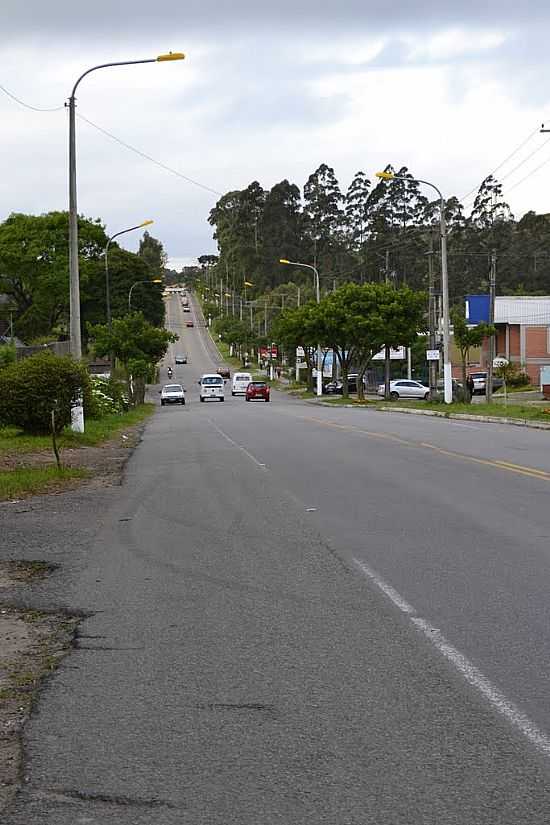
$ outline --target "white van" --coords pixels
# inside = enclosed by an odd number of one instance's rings
[[[233,376],[232,385],[232,395],[234,396],[238,394],[245,394],[248,384],[252,381],[252,377],[250,373],[242,372],[235,372]]]
[[[211,373],[213,374],[204,374],[199,381],[200,391],[200,401],[203,402],[208,398],[216,398],[223,402],[224,400],[224,379],[218,374]]]

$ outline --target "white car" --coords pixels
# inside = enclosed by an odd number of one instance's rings
[[[405,379],[399,379],[390,381],[390,399],[397,400],[400,398],[417,398],[429,400],[429,388],[417,381]],[[384,397],[385,393],[385,384],[380,384],[376,393],[380,396]]]
[[[200,391],[200,401],[203,402],[207,399],[211,399],[215,398],[223,402],[224,400],[224,379],[218,374],[213,373],[211,374],[204,374],[199,381]]]
[[[170,384],[163,387],[161,391],[161,406],[168,404],[178,404],[185,405],[184,387],[179,384]]]
[[[252,379],[252,375],[250,373],[242,372],[237,372],[233,374],[232,385],[232,395],[234,396],[238,394],[245,394],[249,383],[251,383]]]

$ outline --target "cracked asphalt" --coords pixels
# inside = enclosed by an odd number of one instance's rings
[[[197,376],[212,369],[211,350],[200,329],[185,330],[179,304],[172,298],[168,322],[183,338],[171,352],[186,350],[190,363],[175,372],[188,388],[187,407],[159,408],[129,463],[122,487],[80,490],[0,508],[2,543],[13,558],[40,558],[59,565],[52,576],[26,590],[25,601],[31,606],[79,611],[84,615],[75,649],[44,687],[25,736],[26,763],[23,789],[3,821],[8,825],[153,825],[275,825],[455,824],[536,825],[550,821],[549,757],[413,625],[405,607],[429,621],[543,733],[549,729],[546,595],[550,572],[545,535],[548,483],[542,476],[524,477],[494,466],[515,445],[522,448],[522,462],[545,472],[544,433],[499,435],[497,430],[457,431],[447,422],[320,408],[274,393],[271,405],[227,397],[225,403],[198,404]],[[428,432],[433,444],[488,459],[485,465],[424,448]],[[361,573],[357,560],[376,571],[378,583]]]

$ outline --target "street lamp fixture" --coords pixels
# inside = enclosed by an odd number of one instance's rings
[[[141,280],[134,282],[131,286],[129,290],[128,297],[128,308],[131,313],[131,298],[133,290],[137,285],[142,284],[146,284],[150,285],[155,284],[161,284],[163,283],[162,279],[154,279],[152,280]]]
[[[184,59],[185,55],[180,52],[159,55],[155,58],[136,60],[111,62],[92,67],[81,74],[74,85],[68,102],[69,114],[69,263],[70,285],[70,345],[71,353],[75,359],[81,359],[82,353],[80,319],[80,299],[79,276],[78,247],[78,224],[77,201],[76,172],[76,91],[81,81],[90,73],[102,68],[179,60]]]
[[[316,294],[316,301],[318,305],[320,302],[320,291],[319,274],[317,268],[313,265],[299,262],[295,262],[284,259],[279,259],[279,263],[286,265],[291,265],[301,268],[305,268],[313,271]],[[318,397],[322,396],[322,356],[320,342],[317,345],[317,355],[316,359],[317,365],[316,388],[316,394]]]
[[[155,222],[149,219],[144,221],[138,225],[119,231],[108,238],[105,250],[105,268],[106,290],[106,306],[107,320],[109,331],[111,330],[112,325],[110,296],[110,285],[108,263],[108,253],[110,244],[113,240],[121,235],[144,227],[152,224]]]
[[[389,172],[377,172],[376,177],[387,181],[397,179],[419,183],[431,187],[438,195],[440,206],[441,265],[442,296],[443,310],[443,364],[444,386],[444,400],[446,404],[452,403],[452,367],[450,359],[449,307],[448,267],[447,262],[447,234],[445,214],[446,202],[439,188],[429,181],[397,175]]]

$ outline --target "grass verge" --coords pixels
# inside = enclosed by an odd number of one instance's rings
[[[41,467],[39,468],[17,468],[12,470],[0,472],[0,500],[12,499],[25,495],[62,490],[70,486],[75,479],[89,478],[90,474],[88,470],[81,468],[63,468],[59,470],[55,467]]]
[[[408,401],[400,400],[395,402],[395,406],[424,410],[434,410],[447,416],[454,413],[478,416],[485,416],[544,421],[550,424],[550,412],[544,412],[544,408],[525,405],[494,403],[489,404],[485,403],[477,404],[454,403],[447,405],[442,403],[418,401]],[[392,409],[392,405],[385,403],[375,405],[379,409]]]
[[[86,419],[84,433],[74,433],[69,429],[65,429],[58,439],[59,449],[95,446],[109,439],[125,428],[140,424],[150,416],[155,409],[155,405],[147,403],[122,414],[109,415],[99,419]],[[51,450],[52,441],[50,436],[36,436],[26,434],[14,427],[2,427],[0,431],[0,453],[28,453]]]

